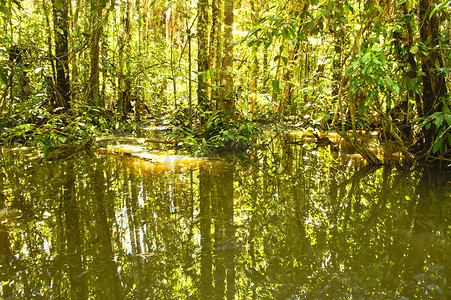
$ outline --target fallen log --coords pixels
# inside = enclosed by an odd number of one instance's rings
[[[146,138],[123,137],[97,137],[95,142],[99,142],[118,141],[132,142],[143,143],[160,143],[165,144],[176,145],[177,143],[178,142],[162,140],[158,139]]]

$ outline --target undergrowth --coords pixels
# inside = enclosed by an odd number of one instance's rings
[[[257,144],[258,136],[262,133],[259,125],[252,122],[247,118],[239,116],[232,118],[224,116],[220,111],[214,111],[200,112],[196,110],[192,112],[192,117],[189,118],[187,109],[182,109],[173,114],[170,120],[172,127],[171,138],[177,141],[179,146],[195,155],[208,155],[216,152],[229,151],[243,151]],[[202,124],[197,120],[203,120]]]

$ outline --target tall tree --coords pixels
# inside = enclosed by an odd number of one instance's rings
[[[424,117],[430,116],[436,112],[441,111],[443,105],[441,102],[446,93],[445,77],[443,72],[439,71],[443,68],[443,60],[440,51],[440,32],[439,21],[436,13],[431,13],[435,5],[434,0],[420,0],[419,5],[420,38],[422,43],[427,46],[428,54],[422,57],[421,63],[423,76],[422,77],[423,84],[422,91],[422,101]],[[423,133],[425,137],[425,145],[426,149],[430,149],[433,145],[436,139],[436,127],[434,123],[428,128],[423,126]]]
[[[121,21],[123,29],[118,36],[119,59],[118,98],[118,102],[117,109],[123,120],[127,118],[127,114],[131,106],[130,102],[132,85],[131,70],[131,60],[129,56],[131,55],[131,47],[133,12],[132,4],[131,0],[127,0],[124,4],[121,5],[121,15],[122,13]],[[124,53],[128,56],[124,61]]]
[[[224,0],[224,45],[223,64],[222,68],[223,72],[222,81],[223,89],[222,87],[221,93],[218,104],[218,109],[222,111],[226,115],[232,115],[234,110],[234,93],[233,70],[233,58],[234,40],[233,35],[234,13],[234,0]]]
[[[208,86],[206,81],[207,75],[209,69],[208,62],[208,0],[198,0],[198,18],[197,27],[198,49],[198,88],[197,90],[198,102],[200,109],[205,111],[209,109],[208,96]],[[205,122],[201,119],[201,123]]]
[[[88,98],[88,102],[96,106],[104,106],[104,103],[101,103],[99,96],[99,67],[100,39],[102,32],[102,20],[103,0],[91,0],[91,34],[92,38],[91,45],[90,70],[89,87]]]
[[[258,58],[258,45],[254,44],[251,49],[252,53],[251,76],[252,76],[250,84],[250,89],[251,97],[250,95],[251,101],[250,106],[251,112],[255,112],[258,94],[257,95],[258,77],[258,69],[259,65]],[[252,24],[256,24],[259,18],[258,13],[256,7],[255,0],[250,0],[249,5],[250,5],[251,15]]]
[[[54,28],[55,39],[56,79],[55,89],[56,95],[56,102],[57,106],[62,107],[66,110],[70,108],[70,85],[69,76],[68,43],[68,14],[69,0],[53,0]]]
[[[222,51],[222,25],[223,21],[222,17],[223,5],[222,0],[212,0],[212,24],[210,40],[210,54],[212,74],[212,86],[211,96],[212,102],[218,100],[218,88],[221,82],[221,77]]]

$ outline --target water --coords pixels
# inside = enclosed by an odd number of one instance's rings
[[[282,139],[274,141],[269,150],[259,150],[247,155],[224,157],[220,159],[194,159],[180,155],[164,156],[152,151],[134,155],[113,154],[104,150],[52,162],[46,162],[26,155],[25,151],[0,149],[0,268],[1,294],[4,299],[336,299],[444,299],[451,297],[451,192],[449,175],[417,167],[405,168],[397,167],[371,168],[340,154],[330,146],[317,148],[313,145],[290,144]]]

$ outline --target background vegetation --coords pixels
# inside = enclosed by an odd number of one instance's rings
[[[291,122],[306,128],[324,131],[336,130],[369,161],[376,164],[387,161],[386,157],[377,156],[359,138],[359,131],[377,130],[386,152],[400,151],[406,160],[414,158],[450,158],[451,137],[450,132],[451,119],[449,86],[451,25],[449,1],[420,0],[416,1],[327,1],[317,0],[303,1],[217,0],[181,1],[115,0],[71,1],[1,0],[0,5],[0,108],[1,142],[7,144],[26,143],[38,146],[45,151],[64,144],[85,147],[98,130],[121,130],[130,118],[140,122],[146,116],[162,121],[170,119],[191,143],[230,147],[250,138],[255,132],[255,122]]]

